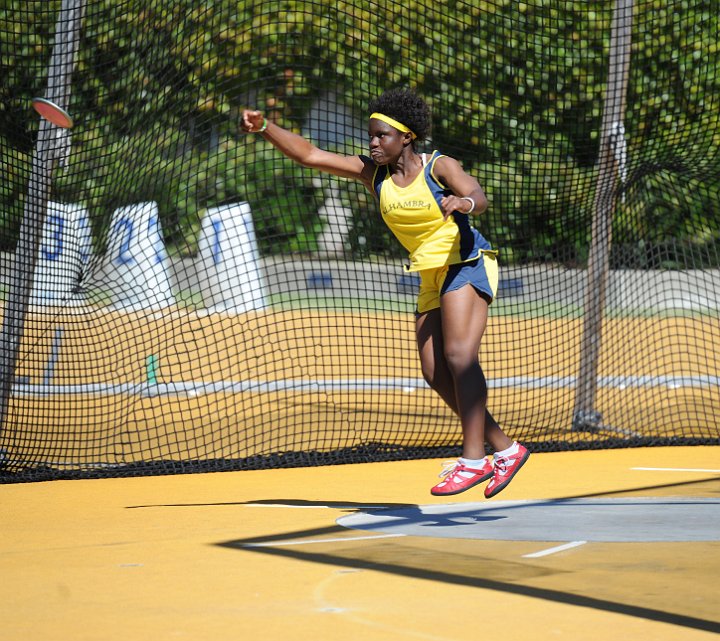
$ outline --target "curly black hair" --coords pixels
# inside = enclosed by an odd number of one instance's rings
[[[424,141],[430,132],[431,120],[429,106],[411,89],[396,88],[388,90],[369,104],[369,113],[377,112],[388,116],[407,126],[417,137],[417,141]]]

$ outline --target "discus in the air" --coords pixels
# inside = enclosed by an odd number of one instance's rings
[[[35,110],[45,119],[59,127],[67,129],[73,127],[74,123],[70,115],[63,109],[52,101],[42,98],[37,97],[32,99],[32,104]]]

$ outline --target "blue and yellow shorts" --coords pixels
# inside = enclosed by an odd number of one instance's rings
[[[420,314],[440,307],[440,297],[446,292],[456,290],[467,284],[471,284],[475,289],[489,298],[490,302],[495,298],[498,285],[498,270],[496,252],[483,252],[481,257],[474,261],[419,271],[421,280],[417,303],[417,313]]]

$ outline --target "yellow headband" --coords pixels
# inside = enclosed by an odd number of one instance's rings
[[[417,135],[409,128],[405,125],[390,117],[380,113],[375,112],[369,117],[372,119],[377,119],[382,121],[388,124],[403,133],[410,133],[413,140],[417,138]]]

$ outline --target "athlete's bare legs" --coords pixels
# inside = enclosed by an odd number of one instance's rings
[[[423,375],[428,383],[460,418],[463,432],[463,457],[470,459],[479,459],[485,456],[485,441],[497,452],[512,446],[512,442],[502,430],[487,409],[487,383],[478,359],[478,352],[487,323],[488,301],[470,285],[466,285],[458,289],[444,294],[441,298],[441,308],[421,314],[416,321],[416,334]]]

